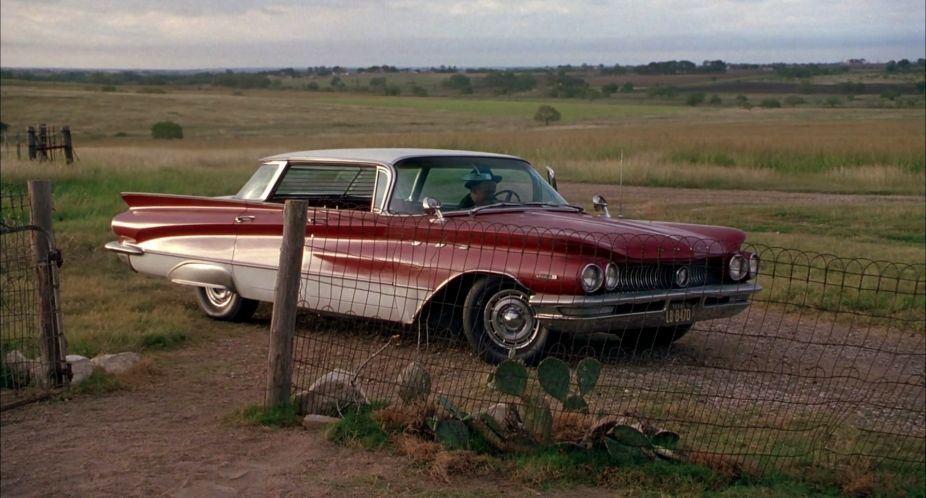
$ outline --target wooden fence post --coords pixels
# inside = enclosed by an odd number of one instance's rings
[[[40,160],[48,160],[48,132],[47,127],[44,123],[39,125],[38,153]]]
[[[74,159],[73,153],[73,149],[71,133],[69,126],[64,126],[61,132],[63,139],[63,144],[64,152],[66,160],[66,164],[72,164]]]
[[[272,314],[267,389],[265,406],[272,407],[289,401],[292,377],[294,330],[301,276],[301,270],[305,238],[307,202],[290,200],[285,203],[283,216],[284,222],[279,267],[275,288],[274,304]]]
[[[29,160],[35,160],[37,156],[37,144],[36,131],[34,126],[29,126],[27,130],[28,152],[28,156]]]
[[[32,231],[32,253],[35,266],[39,326],[42,334],[43,354],[43,361],[47,367],[48,377],[56,385],[63,385],[66,374],[66,345],[60,326],[56,282],[56,268],[52,267],[55,263],[50,260],[50,249],[53,243],[53,227],[52,222],[53,200],[50,182],[42,180],[32,180],[27,183],[30,202],[30,223],[42,229]]]

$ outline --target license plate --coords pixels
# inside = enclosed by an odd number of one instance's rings
[[[666,325],[674,325],[692,322],[692,310],[691,306],[683,304],[671,304],[666,308],[665,321]]]

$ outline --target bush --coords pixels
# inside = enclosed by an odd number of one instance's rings
[[[791,95],[784,99],[784,103],[789,106],[792,107],[799,105],[805,104],[806,102],[804,98],[800,96],[795,95]]]
[[[153,139],[183,139],[183,128],[178,124],[171,121],[163,121],[155,124],[151,127],[151,131]]]
[[[766,98],[761,101],[760,106],[764,108],[781,108],[781,103],[778,99],[774,98]]]
[[[721,105],[723,101],[722,100],[722,99],[719,95],[715,94],[709,99],[709,104],[714,105]]]
[[[704,93],[699,92],[695,93],[692,93],[687,96],[686,100],[686,104],[690,106],[697,106],[704,102],[706,97]]]
[[[537,110],[534,116],[534,120],[544,122],[545,125],[547,125],[552,121],[558,121],[562,118],[560,112],[553,107],[548,105],[541,105]]]
[[[832,108],[841,105],[842,103],[841,99],[840,99],[836,97],[827,97],[823,102],[823,106]]]
[[[735,98],[736,103],[738,106],[747,107],[747,106],[752,107],[749,103],[749,98],[744,95],[737,95]]]

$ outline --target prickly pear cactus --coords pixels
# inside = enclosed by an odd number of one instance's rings
[[[517,396],[522,396],[526,389],[528,377],[528,372],[525,366],[515,361],[507,360],[498,365],[492,378],[492,385],[498,390],[505,393]]]
[[[569,367],[564,361],[552,357],[548,357],[541,362],[537,368],[538,379],[542,387],[547,394],[561,402],[565,402],[569,394],[570,378],[570,371]]]
[[[447,419],[438,421],[435,431],[436,439],[449,449],[469,449],[470,443],[470,435],[466,425],[461,421],[457,419]]]
[[[587,395],[596,385],[601,372],[602,366],[600,362],[592,358],[585,358],[578,363],[576,367],[576,378],[580,395]]]
[[[522,398],[523,402],[519,407],[519,412],[524,428],[540,443],[545,444],[551,441],[553,420],[552,414],[549,406],[545,399],[541,396],[527,396]]]
[[[431,379],[430,375],[423,365],[416,360],[409,364],[400,374],[398,380],[399,388],[398,393],[401,400],[407,403],[420,400],[426,400],[430,394],[431,390]]]

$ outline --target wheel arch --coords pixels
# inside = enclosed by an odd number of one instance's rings
[[[421,318],[436,306],[444,306],[449,304],[455,307],[462,307],[469,289],[478,278],[497,277],[512,281],[526,292],[530,293],[530,289],[516,277],[508,273],[495,271],[474,270],[460,273],[446,280],[420,304],[415,314],[416,321]]]

